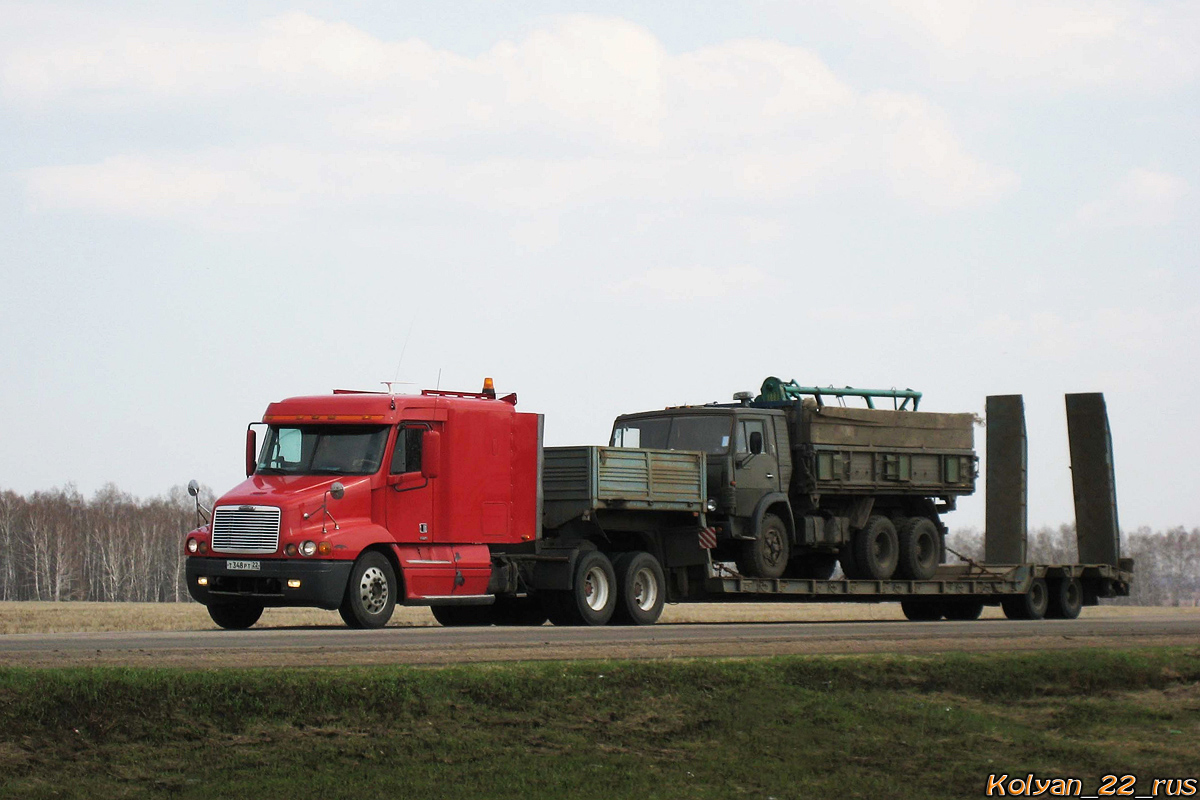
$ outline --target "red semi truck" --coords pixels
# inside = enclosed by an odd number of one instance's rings
[[[756,400],[741,392],[734,402],[623,415],[616,421],[610,446],[543,448],[541,415],[516,411],[516,395],[497,396],[489,379],[479,393],[427,390],[418,395],[340,391],[271,403],[261,422],[267,427],[260,447],[253,425],[246,433],[246,481],[218,499],[206,524],[187,534],[185,543],[188,592],[225,628],[249,628],[268,606],[306,606],[338,610],[349,627],[374,628],[387,624],[396,603],[428,606],[443,625],[654,623],[666,602],[733,600],[900,602],[910,619],[975,618],[986,604],[1001,604],[1012,618],[1075,617],[1081,606],[1128,592],[1132,563],[1106,557],[1106,563],[1051,565],[1025,564],[1020,550],[1005,563],[945,565],[943,514],[974,489],[976,471],[969,416],[916,412],[919,393],[804,389],[771,378]],[[824,404],[831,395],[866,397],[869,408],[849,411]],[[897,408],[876,411],[870,398],[891,396]],[[831,579],[839,559],[844,576]]]

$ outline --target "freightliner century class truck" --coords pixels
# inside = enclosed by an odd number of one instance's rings
[[[1102,395],[1066,396],[1081,563],[1032,565],[1025,560],[1025,430],[1020,396],[988,397],[989,458],[986,563],[946,564],[944,513],[975,489],[974,415],[920,412],[918,392],[804,387],[769,377],[758,395],[738,393],[733,401],[618,416],[608,446],[542,447],[542,415],[517,412],[515,395],[498,397],[489,378],[480,393],[427,390],[418,395],[342,391],[272,403],[264,413],[265,436],[260,449],[253,425],[246,432],[246,481],[218,499],[205,524],[185,536],[188,591],[222,628],[253,626],[267,606],[313,606],[337,611],[350,628],[378,628],[387,623],[396,604],[427,605],[442,625],[654,624],[666,602],[771,601],[899,602],[909,620],[975,619],[986,605],[1001,605],[1009,618],[1075,617],[1083,605],[1128,593],[1133,563],[1119,555],[1111,444]],[[845,408],[846,398],[865,399],[866,408]],[[890,399],[892,409],[874,408],[878,398]]]

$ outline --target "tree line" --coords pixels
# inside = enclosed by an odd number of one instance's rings
[[[181,544],[185,533],[197,526],[193,499],[181,485],[162,496],[140,501],[109,483],[88,500],[72,486],[23,496],[10,491],[0,492],[0,600],[87,601],[188,601]],[[202,501],[211,508],[212,491],[202,490]]]
[[[176,601],[188,601],[183,565],[182,539],[197,524],[193,500],[180,485],[163,496],[142,500],[125,493],[109,483],[88,500],[72,486],[23,496],[10,491],[0,491],[0,600]],[[1136,560],[1131,596],[1116,601],[1133,605],[1200,605],[1200,528],[1156,531],[1143,527],[1122,534],[1122,555]],[[1031,561],[1046,563],[1073,563],[1077,553],[1074,524],[1030,530],[1027,555]],[[946,539],[950,550],[982,562],[984,536],[976,529],[966,528],[952,532]],[[201,492],[201,502],[211,509],[214,494],[205,487]]]

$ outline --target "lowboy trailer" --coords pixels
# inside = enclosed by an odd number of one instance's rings
[[[222,628],[248,628],[270,605],[336,608],[350,627],[381,627],[397,604],[427,605],[443,625],[652,624],[667,602],[899,602],[909,620],[976,619],[985,605],[1001,605],[1010,618],[1075,617],[1083,606],[1128,593],[1133,563],[1119,557],[1111,444],[1101,395],[1067,396],[1080,552],[1089,563],[1046,566],[1025,561],[1025,434],[1020,397],[989,397],[987,563],[946,564],[943,515],[976,486],[972,416],[918,412],[919,392],[806,388],[769,378],[757,398],[739,392],[734,402],[619,416],[609,446],[542,447],[542,416],[515,411],[516,395],[497,397],[489,379],[480,393],[425,391],[418,395],[345,392],[273,402],[262,419],[267,434],[260,449],[254,428],[247,430],[246,481],[217,500],[208,520],[185,538],[188,590]],[[829,407],[826,399],[863,398],[868,408]],[[873,407],[880,397],[894,401],[890,411]]]

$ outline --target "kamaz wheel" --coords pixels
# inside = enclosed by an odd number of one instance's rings
[[[913,517],[904,521],[897,533],[899,548],[899,558],[896,571],[898,577],[915,580],[927,580],[933,577],[940,561],[940,548],[938,530],[930,519],[923,517]]]
[[[910,599],[901,601],[901,608],[906,618],[911,621],[936,621],[941,619],[944,614],[942,605],[939,601]]]
[[[580,553],[573,574],[573,588],[566,591],[544,591],[544,608],[550,621],[556,625],[582,625],[599,626],[608,623],[614,613],[617,603],[616,577],[611,562],[603,553],[593,550]]]
[[[379,552],[367,551],[354,564],[339,613],[348,626],[354,628],[381,628],[388,622],[394,610],[398,592],[398,584],[393,567],[387,558]]]
[[[876,580],[885,580],[891,578],[896,569],[899,558],[898,540],[896,530],[890,519],[881,515],[875,515],[870,517],[865,528],[855,534],[854,538],[856,561],[867,579]]]
[[[247,629],[256,623],[262,615],[264,608],[262,604],[254,603],[225,603],[206,606],[212,621],[222,628],[232,630]]]
[[[809,553],[794,557],[785,574],[786,577],[813,580],[827,580],[831,578],[838,564],[838,558],[835,554],[823,553]]]
[[[984,604],[980,601],[962,600],[958,601],[946,601],[943,608],[945,619],[953,621],[970,621],[977,620],[981,616]]]
[[[767,514],[763,517],[758,534],[754,540],[742,542],[742,551],[737,563],[740,573],[750,577],[772,579],[781,577],[786,569],[790,554],[788,531],[782,519],[773,514]]]
[[[645,551],[620,554],[614,564],[618,598],[612,621],[617,624],[628,625],[653,625],[661,615],[665,599],[665,578],[661,566],[655,557]]]
[[[1006,596],[1002,598],[1001,605],[1006,617],[1011,620],[1041,620],[1046,614],[1049,598],[1047,585],[1044,579],[1038,578],[1032,581],[1026,594]]]
[[[1077,578],[1062,578],[1049,582],[1048,602],[1045,617],[1055,619],[1074,619],[1078,617],[1082,607],[1083,599],[1083,593],[1082,586]]]

